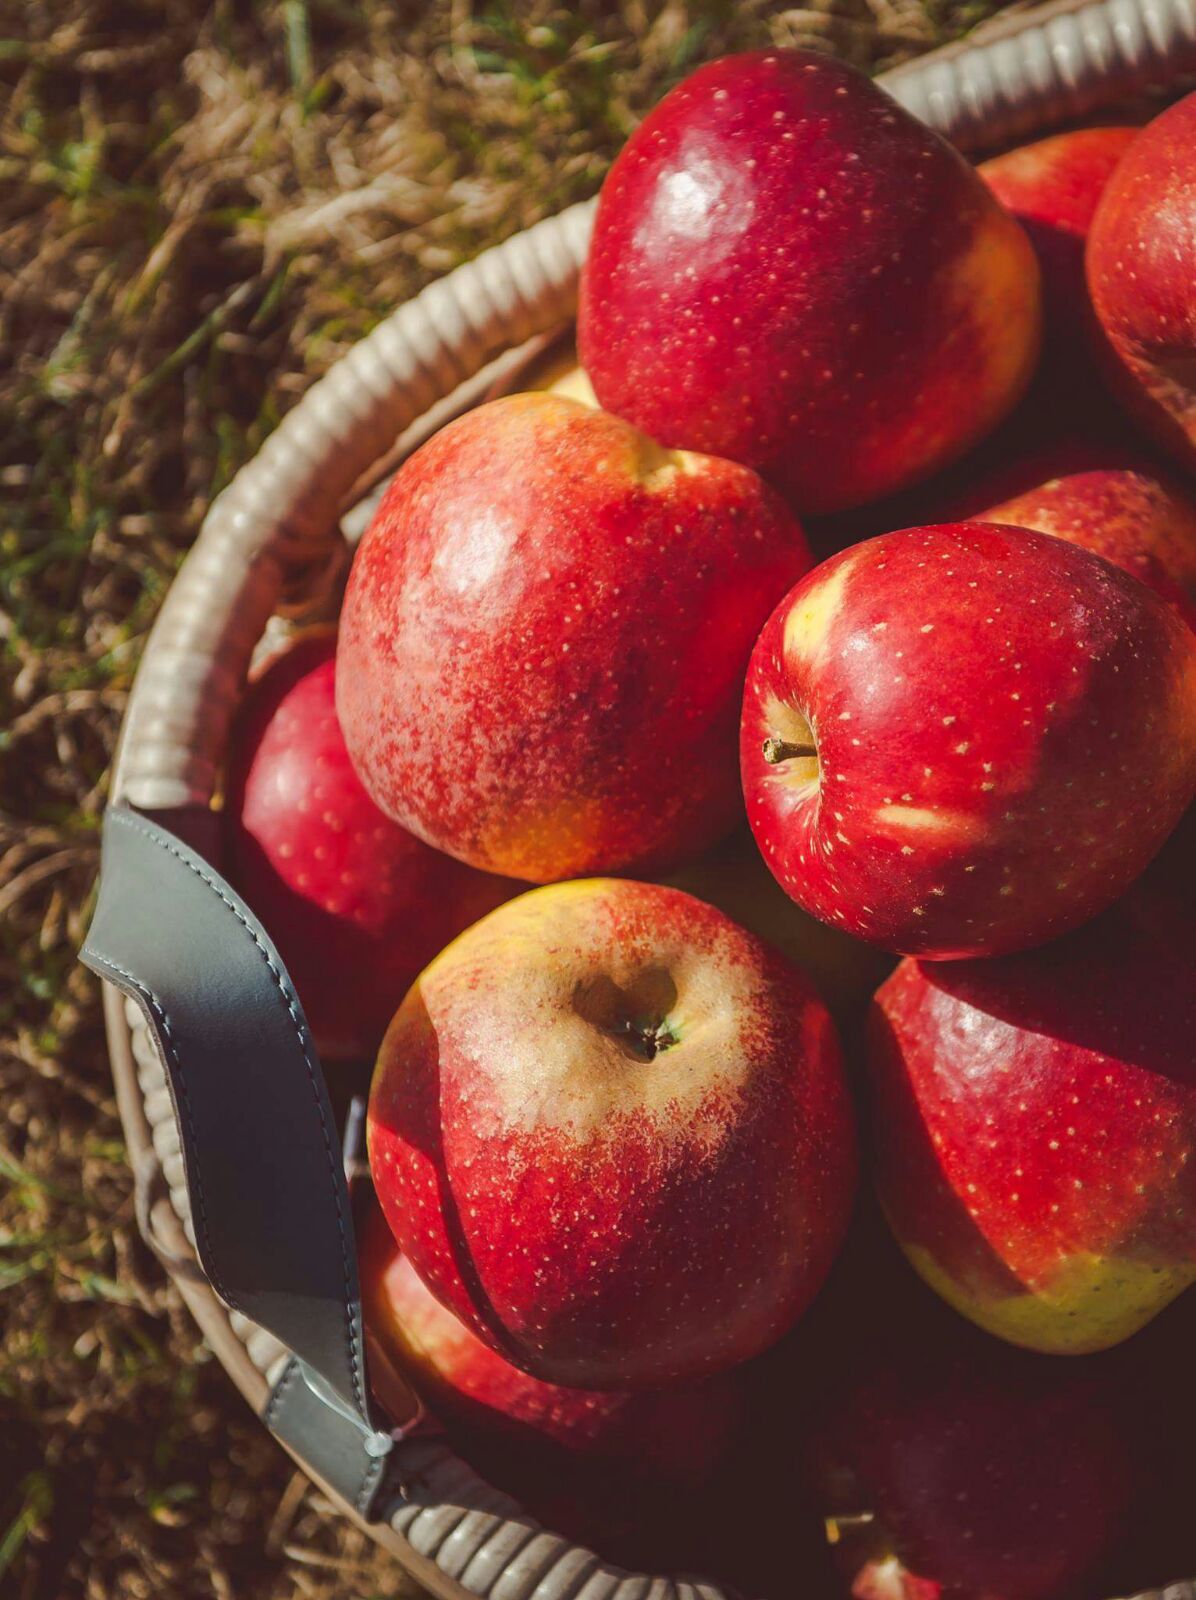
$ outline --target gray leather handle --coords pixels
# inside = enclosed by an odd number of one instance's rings
[[[255,917],[211,865],[155,820],[123,804],[106,811],[99,903],[80,959],[138,1004],[162,1054],[178,1120],[199,1261],[220,1299],[275,1335],[293,1354],[262,1414],[270,1426],[368,1516],[394,1435],[378,1425],[367,1379],[355,1241],[338,1135],[318,1058],[301,1006],[276,950]]]

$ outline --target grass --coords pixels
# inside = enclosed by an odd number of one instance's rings
[[[133,1226],[131,1187],[103,1050],[96,985],[74,960],[89,914],[107,769],[144,634],[207,505],[315,377],[415,289],[480,248],[595,190],[612,155],[650,103],[699,62],[734,48],[811,43],[873,68],[954,36],[994,7],[972,0],[820,0],[806,9],[754,0],[627,0],[621,5],[520,0],[0,0],[0,1591],[27,1600],[398,1595],[403,1580],[299,1480],[223,1378]]]

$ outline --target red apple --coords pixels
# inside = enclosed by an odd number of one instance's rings
[[[829,1268],[850,1211],[854,1179],[852,1119],[834,1026],[810,983],[781,956],[714,909],[674,889],[616,880],[589,880],[525,894],[482,921],[434,961],[409,993],[383,1041],[370,1096],[368,1142],[375,1187],[394,1236],[436,1297],[507,1360],[548,1381],[592,1388],[629,1388],[700,1376],[753,1355],[779,1337],[809,1303]]]
[[[879,1342],[846,1381],[833,1386],[825,1408],[832,1416],[813,1449],[836,1560],[855,1600],[1055,1600],[1078,1591],[1100,1592],[1095,1578],[1125,1532],[1133,1501],[1135,1464],[1128,1449],[1131,1432],[1108,1376],[1084,1362],[1067,1368],[946,1328],[896,1348]]]
[[[1036,531],[972,522],[908,529],[850,548],[821,565],[781,603],[761,634],[749,670],[740,753],[749,820],[766,861],[786,892],[813,914],[855,935],[908,954],[947,957],[1002,953],[1042,942],[1096,914],[1134,880],[1176,825],[1196,786],[1196,639],[1170,607],[1135,579],[1086,550]]]
[[[727,1468],[747,1421],[745,1386],[737,1372],[696,1384],[630,1393],[578,1389],[546,1383],[515,1368],[473,1334],[432,1296],[396,1245],[380,1212],[372,1206],[365,1217],[360,1242],[362,1295],[367,1331],[386,1359],[372,1364],[376,1385],[389,1364],[423,1396],[455,1448],[482,1475],[516,1497],[525,1508],[555,1531],[596,1547],[606,1558],[634,1564],[686,1560],[695,1541],[687,1526],[708,1482]],[[384,1383],[378,1396],[387,1405]]]
[[[672,91],[635,131],[605,180],[581,285],[578,334],[580,356],[601,403],[664,442],[741,460],[774,479],[804,513],[862,504],[929,474],[990,430],[1012,406],[1031,377],[1039,338],[1039,275],[1029,240],[960,155],[859,72],[824,55],[793,49],[728,57],[705,67]]]
[[[379,1210],[372,1205],[364,1216],[359,1242],[363,1307],[372,1348],[371,1375],[380,1400],[393,1416],[411,1413],[405,1390],[390,1391],[390,1372],[421,1393],[458,1453],[489,1481],[505,1490],[544,1525],[625,1565],[650,1570],[702,1571],[751,1594],[779,1593],[797,1564],[811,1580],[826,1566],[820,1519],[809,1497],[796,1501],[787,1482],[783,1500],[770,1493],[777,1481],[759,1446],[762,1427],[775,1411],[772,1376],[756,1363],[692,1384],[629,1392],[596,1391],[545,1383],[506,1362],[437,1301],[399,1251]]]
[[[480,1431],[496,1435],[508,1449],[513,1444],[562,1452],[570,1456],[632,1463],[676,1481],[696,1483],[711,1470],[733,1428],[734,1384],[720,1377],[698,1385],[626,1392],[580,1389],[547,1383],[511,1365],[435,1299],[398,1248],[380,1211],[372,1207],[366,1219],[361,1247],[361,1279],[366,1323],[400,1373],[406,1375],[443,1422],[460,1429],[463,1438]]]
[[[875,505],[807,522],[806,532],[817,559],[894,529],[985,518],[987,508],[1037,488],[1052,478],[1099,470],[1136,471],[1155,476],[1159,470],[1156,460],[1135,440],[1128,440],[1123,416],[1099,386],[1090,385],[1061,408],[1055,382],[1057,373],[1040,371],[1039,378],[1017,410],[973,451],[932,480]]]
[[[988,509],[1034,491],[1052,480],[1093,472],[1137,473],[1151,478],[1162,475],[1157,459],[1133,439],[1127,438],[1124,420],[1101,391],[1095,391],[1082,401],[1083,414],[1077,419],[1073,405],[1066,416],[1060,416],[1057,402],[1037,388],[1018,413],[963,464],[926,487],[917,500],[919,523],[965,520],[988,520]]]
[[[1089,289],[1102,333],[1102,348],[1115,388],[1139,419],[1183,466],[1196,469],[1196,93],[1164,111],[1137,136],[1108,183],[1092,222],[1086,256]]]
[[[870,1023],[878,1188],[897,1240],[921,1275],[966,1317],[1013,1343],[1053,1354],[1105,1349],[1135,1332],[1196,1278],[1196,1068],[1191,1047],[1196,1031],[1196,928],[1190,908],[1145,891],[1130,896],[1098,922],[1040,951],[1000,960],[945,964],[905,961],[877,993]]]
[[[1052,476],[1101,468],[1152,470],[1142,451],[1126,441],[1124,419],[1092,368],[1093,314],[1085,282],[1084,247],[1093,214],[1109,176],[1138,129],[1107,126],[1070,131],[1016,149],[979,165],[978,174],[1024,227],[1039,259],[1043,282],[1045,350],[1028,393],[1006,420],[961,461],[887,505],[850,513],[808,530],[815,549],[825,553],[891,528],[982,516],[988,506],[1039,485]]]
[[[1133,127],[1103,126],[1070,131],[1018,148],[982,163],[977,170],[994,194],[1022,224],[1036,252],[1042,272],[1045,332],[1054,354],[1084,355],[1088,344],[1087,297],[1084,273],[1084,247],[1091,221],[1107,181],[1139,130]]]
[[[1060,359],[1043,361],[1027,395],[1009,417],[971,452],[932,479],[878,505],[808,522],[806,532],[819,557],[892,529],[982,518],[987,508],[1036,488],[1052,478],[1099,470],[1135,471],[1158,477],[1161,471],[1157,456],[1127,430],[1124,416],[1095,374],[1083,371],[1084,358],[1069,348]]]
[[[748,829],[743,828],[669,880],[671,885],[706,901],[776,948],[809,976],[833,1015],[844,1028],[856,1020],[879,983],[892,969],[895,958],[809,915],[792,901],[769,871]]]
[[[1165,598],[1192,626],[1196,626],[1196,505],[1174,484],[1144,472],[1101,470],[1050,479],[1035,488],[979,513],[984,520],[1031,528],[1082,545],[1133,574]]]
[[[769,610],[811,561],[802,533],[779,499],[750,470],[729,462],[663,450],[615,416],[539,392],[495,400],[448,425],[401,468],[355,558],[342,615],[338,670],[338,707],[354,763],[379,806],[422,839],[478,867],[540,882],[602,870],[665,871],[726,835],[743,814],[734,761],[739,698],[751,646]]]
[[[842,1587],[815,1590],[894,1600],[1031,1600],[1062,1600],[1076,1579],[1102,1569],[1094,1594],[1131,1592],[1136,1585],[1127,1566],[1126,1588],[1118,1588],[1103,1560],[1124,1528],[1131,1494],[1147,1461],[1122,1398],[1122,1352],[1061,1363],[1004,1346],[958,1318],[911,1270],[867,1194],[818,1303],[787,1338],[755,1364],[772,1405],[756,1431],[757,1475],[771,1485],[773,1504],[797,1514],[813,1497]],[[783,1538],[784,1510],[774,1517]],[[782,1595],[783,1586],[754,1591]]]
[[[321,1053],[334,1058],[372,1056],[390,1020],[418,972],[462,930],[516,891],[516,884],[472,870],[425,845],[377,810],[352,769],[335,713],[335,634],[329,629],[307,633],[270,661],[241,704],[230,740],[224,814],[231,881],[261,919],[284,960]]]

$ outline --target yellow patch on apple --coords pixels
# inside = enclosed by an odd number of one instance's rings
[[[910,1263],[929,1286],[962,1315],[986,1331],[1010,1343],[1045,1354],[1074,1355],[1094,1353],[1115,1346],[1139,1330],[1196,1280],[1196,1265],[1156,1267],[1140,1261],[1082,1253],[1072,1258],[1053,1278],[1049,1289],[981,1301],[968,1296],[954,1279],[944,1273],[930,1252],[921,1246],[901,1244]]]
[[[591,407],[597,407],[598,401],[588,376],[580,365],[574,365],[546,385],[547,391]]]
[[[977,832],[979,825],[977,819],[967,813],[956,810],[931,808],[897,803],[890,803],[879,806],[874,813],[875,822],[883,826],[925,835],[933,835],[943,838],[969,838]]]
[[[783,645],[786,655],[795,655],[807,660],[817,659],[825,649],[830,632],[842,605],[848,578],[854,564],[850,559],[838,564],[826,578],[806,590],[796,602],[785,621],[783,637]]]

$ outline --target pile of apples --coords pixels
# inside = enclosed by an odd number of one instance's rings
[[[1067,1600],[1196,1572],[1190,1284],[1196,1279],[1196,1087],[1191,805],[1196,772],[1196,95],[1144,125],[1069,132],[974,167],[854,70],[816,54],[779,50],[716,61],[673,90],[632,137],[604,184],[581,288],[576,368],[450,422],[398,471],[356,553],[337,630],[302,634],[250,687],[233,740],[225,795],[232,876],[277,943],[328,1060],[374,1058],[367,1145],[377,1204],[361,1227],[363,1289],[383,1399],[391,1369],[421,1392],[462,1453],[552,1524],[617,1560],[709,1571],[769,1595],[852,1593],[859,1600]]]

